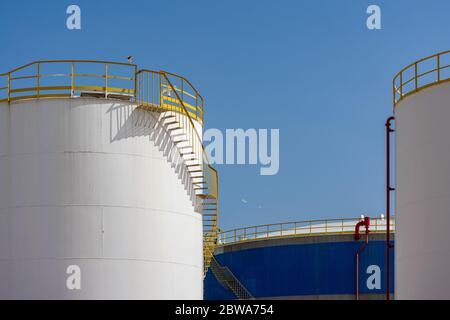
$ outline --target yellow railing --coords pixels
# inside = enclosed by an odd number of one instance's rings
[[[450,50],[448,51],[442,52],[422,59],[410,64],[401,70],[393,79],[393,99],[394,107],[403,99],[408,96],[431,86],[445,82],[450,81]]]
[[[138,75],[142,73],[135,64],[88,60],[50,60],[46,61],[38,61],[30,63],[0,75],[0,102],[11,102],[19,100],[43,98],[77,97],[85,95],[95,95],[113,98],[127,98],[134,99],[140,94],[142,99],[143,88],[137,82]],[[169,72],[160,71],[154,73],[160,75],[164,74],[166,78],[170,78],[171,85],[161,83],[160,87],[154,86],[154,95],[148,97],[158,104],[169,109],[174,105],[180,105],[175,93],[177,92],[186,109],[188,109],[191,117],[203,123],[204,115],[204,102],[202,96],[186,78]],[[150,90],[145,93],[150,94]],[[163,99],[159,100],[162,95]]]
[[[204,102],[203,98],[193,85],[191,84],[189,80],[179,75],[170,72],[162,71],[165,75],[168,80],[173,85],[163,87],[164,90],[165,88],[169,94],[172,90],[178,93],[177,97],[182,103],[189,113],[191,117],[203,123],[204,119]],[[163,106],[167,105],[173,105],[173,103],[177,104],[177,102],[169,97],[163,100]]]
[[[100,61],[78,60],[57,60],[53,61],[39,61],[30,63],[3,74],[0,74],[0,102],[10,102],[20,100],[42,98],[69,97],[76,97],[85,94],[99,94],[107,97],[116,95],[133,97],[136,93],[135,88],[135,75],[137,71],[137,65],[123,63]]]
[[[191,83],[184,77],[171,73],[163,71],[157,71],[144,69],[137,72],[136,99],[142,104],[149,107],[160,107],[170,111],[175,111],[187,115],[191,118],[203,123],[204,117],[204,99]]]
[[[340,234],[353,234],[355,231],[355,225],[362,219],[332,219],[328,220],[319,220],[292,222],[260,225],[230,230],[218,233],[218,245],[220,246],[244,242],[282,238],[303,237],[327,235]],[[386,231],[386,219],[373,218],[369,229],[371,233],[382,233]],[[391,219],[390,227],[392,231],[395,231],[395,220]]]

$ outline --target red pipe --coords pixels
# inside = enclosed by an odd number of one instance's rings
[[[360,238],[360,232],[359,230],[362,225],[366,226],[365,227],[365,240],[364,244],[360,247],[356,255],[356,300],[359,300],[359,257],[362,252],[363,252],[369,241],[369,233],[370,221],[370,217],[365,217],[362,221],[358,222],[355,226],[355,240],[359,240]]]
[[[390,195],[395,189],[391,187],[390,174],[390,134],[396,131],[391,128],[391,122],[395,120],[395,117],[392,116],[387,119],[385,126],[386,126],[386,221],[387,219],[386,226],[386,300],[390,300],[390,201],[391,203]]]
[[[364,219],[359,222],[355,225],[355,239],[356,241],[360,240],[360,227],[364,225],[366,230],[366,233],[367,235],[370,224],[370,217],[365,217]]]

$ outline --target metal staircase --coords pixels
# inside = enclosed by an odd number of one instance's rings
[[[218,224],[218,175],[216,170],[210,165],[203,146],[202,140],[195,126],[203,123],[203,98],[188,80],[177,75],[162,71],[142,70],[137,72],[136,83],[137,90],[136,101],[141,108],[161,113],[158,120],[169,134],[179,153],[190,177],[190,190],[195,196],[194,202],[195,210],[203,215],[203,237],[204,271],[205,276],[210,265],[214,250],[217,244]]]
[[[216,259],[212,255],[210,267],[212,272],[218,281],[226,288],[232,291],[236,297],[240,300],[252,300],[255,298],[251,294],[246,288],[234,275],[228,267],[221,266]]]

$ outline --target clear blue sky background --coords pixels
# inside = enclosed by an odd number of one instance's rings
[[[17,0],[0,3],[0,71],[3,72],[31,61],[42,59],[87,59],[124,61],[126,56],[133,54],[141,67],[168,70],[187,76],[206,98],[206,126],[210,128],[280,128],[280,173],[275,176],[259,176],[259,167],[219,165],[220,181],[220,224],[223,229],[256,224],[309,219],[352,217],[362,214],[377,215],[384,211],[384,120],[392,111],[391,81],[395,73],[409,62],[450,48],[450,0],[415,1],[411,0],[367,1],[362,0],[256,1],[167,0],[163,1],[123,0],[25,1]],[[382,10],[382,31],[369,31],[366,27],[366,9],[369,4],[378,4]],[[71,4],[80,5],[82,12],[82,31],[66,30],[66,7]]]

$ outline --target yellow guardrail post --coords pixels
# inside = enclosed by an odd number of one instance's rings
[[[395,83],[396,79],[395,77],[392,81],[392,85],[393,97],[393,105],[395,106],[397,101],[396,100],[396,87]]]
[[[160,73],[159,75],[159,104],[162,106],[164,102],[163,99],[163,88],[162,77]]]
[[[108,96],[108,69],[109,65],[107,64],[105,64],[105,98],[109,97]]]
[[[40,96],[40,63],[38,63],[37,66],[37,95],[39,99]]]
[[[150,75],[151,74],[147,73],[147,91],[146,89],[147,93],[147,102],[150,103],[150,85],[151,87],[150,82]],[[153,73],[151,73],[152,79],[153,77]]]
[[[440,58],[441,54],[438,54],[437,57],[437,81],[439,82],[441,79],[440,73],[441,69],[440,62]]]
[[[75,82],[74,67],[74,63],[71,63],[71,94],[72,98],[74,96],[75,86]]]
[[[198,105],[198,96],[196,93],[196,109],[195,107],[196,111],[196,116],[198,119],[199,113],[198,115],[199,110]]]
[[[185,80],[181,79],[181,100],[185,101],[184,100],[184,81]]]
[[[8,103],[10,103],[11,99],[11,74],[9,71],[8,76]]]
[[[403,70],[400,74],[400,95],[399,100],[402,99],[403,95]]]
[[[137,96],[137,81],[138,69],[136,64],[134,67],[134,94],[133,94],[136,100]]]
[[[415,77],[414,75],[415,79],[414,79],[415,81],[415,89],[417,92],[418,86],[418,65],[417,61],[414,65],[414,71]]]
[[[152,102],[150,103],[154,104],[154,75],[156,74],[152,73],[152,86],[151,84],[152,90]]]

